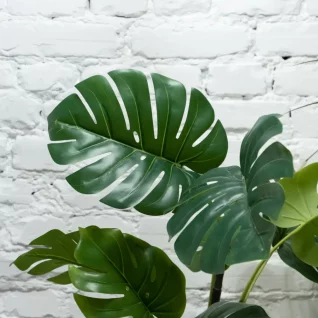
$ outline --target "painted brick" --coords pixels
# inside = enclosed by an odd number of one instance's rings
[[[100,24],[66,23],[37,22],[32,23],[20,22],[3,22],[0,26],[0,50],[6,55],[13,56],[20,55],[24,56],[31,55],[40,55],[61,57],[62,56],[84,56],[111,57],[115,56],[117,47],[116,29],[114,27]]]
[[[4,305],[5,312],[9,313],[14,311],[22,317],[36,317],[43,318],[41,317],[52,315],[56,317],[61,317],[61,312],[59,304],[59,299],[53,291],[31,291],[23,293],[22,292],[10,293],[5,294],[2,296],[4,301],[5,307]]]
[[[19,129],[30,129],[35,127],[38,123],[40,119],[39,113],[40,107],[39,103],[37,101],[25,96],[23,94],[16,92],[11,92],[0,95],[0,123],[2,127],[9,127]]]
[[[1,178],[0,181],[0,203],[11,205],[12,204],[29,204],[31,203],[33,199],[31,194],[33,190],[32,191],[32,187],[27,180],[23,179],[19,180],[20,179],[16,180],[8,178]]]
[[[211,5],[211,0],[198,0],[194,2],[195,1],[187,0],[165,0],[167,1],[154,0],[154,9],[156,14],[161,15],[176,15],[193,14],[198,12],[207,13],[208,13]]]
[[[188,58],[202,58],[215,57],[221,55],[231,54],[244,51],[248,48],[249,42],[249,38],[247,30],[243,27],[223,26],[214,25],[211,27],[183,28],[182,32],[176,30],[170,26],[162,26],[155,29],[145,28],[136,29],[132,36],[132,48],[134,53],[151,58],[171,58],[175,57]],[[224,41],[224,38],[231,38],[231,41]]]
[[[31,15],[42,15],[51,17],[66,16],[74,16],[83,15],[87,6],[87,0],[70,0],[66,1],[60,0],[48,0],[44,1],[40,0],[28,0],[27,4],[22,0],[8,0],[8,11],[13,14],[18,15],[26,16]]]
[[[296,56],[304,55],[309,56],[314,56],[318,55],[318,23],[277,23],[273,24],[269,23],[259,24],[256,35],[256,51],[263,55]]]
[[[12,87],[16,85],[17,81],[16,73],[12,64],[2,61],[4,62],[0,62],[0,75],[1,73],[0,82],[0,88],[8,88]]]
[[[289,66],[283,67],[277,70],[275,74],[275,84],[274,88],[276,94],[281,95],[289,95],[312,96],[318,96],[318,88],[316,84],[315,84],[318,80],[318,64],[309,63],[296,66]]]
[[[103,14],[119,16],[124,17],[137,17],[141,15],[146,12],[148,4],[147,0],[137,0],[133,1],[129,0],[120,0],[122,1],[114,0],[90,0],[90,9],[93,13],[98,14]]]
[[[0,134],[0,157],[3,157],[7,155],[7,147],[8,139],[7,137],[3,135],[2,137]]]
[[[307,12],[309,15],[313,15],[317,16],[318,14],[318,5],[317,1],[313,0],[308,0],[307,3]]]
[[[208,93],[212,95],[228,95],[232,96],[243,95],[256,95],[260,94],[263,95],[266,91],[266,72],[264,68],[260,65],[216,65],[210,67],[209,76],[207,87]],[[244,80],[240,80],[243,78],[244,76]]]
[[[249,101],[231,100],[225,100],[219,101],[212,102],[213,107],[216,113],[217,118],[219,118],[224,126],[228,130],[243,130],[249,128],[251,128],[259,117],[267,114],[274,113],[285,114],[289,109],[289,104],[284,102],[272,101],[259,101],[255,100]],[[243,116],[242,121],[237,119]]]
[[[291,14],[298,14],[300,11],[300,0],[256,0],[258,1],[250,0],[244,0],[240,1],[230,0],[226,1],[218,0],[213,0],[213,6],[220,12],[226,14],[237,14],[260,15],[268,15]]]
[[[51,158],[48,150],[46,145],[50,142],[46,138],[35,136],[21,136],[16,139],[13,150],[13,168],[21,170],[30,170],[39,171],[43,170],[62,171],[66,169],[66,167],[55,164]]]
[[[67,65],[56,63],[42,63],[23,67],[19,73],[19,77],[22,85],[26,90],[33,91],[42,91],[51,89],[52,91],[56,87],[58,88],[69,89],[75,85],[77,80],[79,77],[79,73],[75,65]]]

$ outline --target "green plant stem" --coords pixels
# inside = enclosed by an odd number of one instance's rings
[[[317,105],[318,103],[318,102],[313,102],[308,104],[295,108],[296,109],[292,109],[282,114],[282,116],[289,114],[291,114],[291,113],[299,110],[310,106]]]
[[[208,306],[209,307],[213,304],[219,302],[221,298],[222,289],[224,274],[218,274],[216,275],[212,275],[211,282],[209,299]]]
[[[291,237],[299,231],[301,230],[301,228],[305,225],[301,225],[291,232],[281,240],[271,249],[270,253],[269,258],[259,263],[254,272],[250,278],[241,296],[240,301],[241,302],[245,304],[257,280],[261,274],[269,260],[276,250],[283,244]]]

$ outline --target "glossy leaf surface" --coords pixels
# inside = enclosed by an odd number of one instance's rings
[[[78,264],[74,256],[75,249],[77,245],[76,240],[76,233],[65,234],[58,230],[52,230],[31,242],[29,246],[34,248],[17,258],[14,263],[21,271],[26,271],[32,266],[33,266],[28,272],[28,274],[37,276],[46,274],[65,265],[74,264]],[[68,272],[64,272],[63,274],[51,278],[48,280],[58,284],[71,284]]]
[[[284,193],[282,187],[277,183],[270,182],[270,180],[293,176],[293,166],[291,154],[283,145],[277,142],[273,143],[259,155],[259,150],[270,138],[282,131],[282,124],[274,114],[260,118],[252,129],[243,140],[240,159],[242,169],[236,166],[214,169],[200,176],[182,196],[179,206],[175,209],[175,213],[168,223],[168,234],[172,237],[181,232],[175,243],[175,250],[180,260],[191,269],[198,270],[198,266],[204,272],[218,274],[224,272],[225,266],[252,260],[264,259],[268,257],[275,230],[275,226],[263,218],[261,213],[267,217],[277,218],[284,203]]]
[[[79,294],[74,295],[77,304],[86,317],[118,318],[123,317],[146,318],[177,318],[181,317],[185,308],[185,279],[183,274],[164,252],[137,238],[115,229],[100,229],[96,227],[90,227],[68,235],[56,230],[49,232],[33,242],[37,245],[44,245],[48,247],[39,248],[37,247],[21,256],[14,263],[22,270],[27,270],[30,266],[35,264],[37,275],[45,274],[58,267],[56,266],[46,267],[45,271],[38,268],[49,259],[56,260],[63,260],[62,265],[69,265],[68,277],[76,288],[87,294],[94,293],[90,297]],[[70,243],[69,237],[73,243],[72,250],[66,245]],[[62,273],[56,281],[62,280],[66,273]],[[98,294],[108,295],[107,300]]]
[[[143,317],[174,318],[181,317],[185,307],[185,279],[183,273],[175,266],[164,252],[128,234],[123,234],[118,230],[101,230],[97,228],[81,229],[81,238],[75,252],[76,261],[94,270],[70,266],[70,272],[71,280],[75,286],[82,291],[107,294],[122,294],[121,298],[101,299],[88,297],[80,295],[75,295],[75,300],[86,317],[94,317],[113,318],[131,316],[135,318]]]
[[[291,237],[292,248],[296,256],[301,260],[309,265],[317,267],[318,265],[318,247],[315,240],[318,235],[318,195],[317,191],[318,175],[318,163],[314,163],[297,172],[293,178],[284,179],[280,182],[284,189],[286,196],[286,200],[278,219],[273,221],[277,226],[285,228],[301,226],[301,230]]]
[[[300,273],[302,275],[313,282],[318,283],[318,268],[309,265],[301,261],[295,254],[292,249],[291,240],[287,240],[278,250],[278,253],[281,259],[284,263]],[[273,242],[273,246],[275,245],[285,236],[292,230],[290,229],[284,229],[278,228]]]
[[[214,111],[205,96],[195,88],[191,90],[188,112],[181,134],[178,134],[186,108],[187,100],[186,90],[181,83],[157,74],[151,75],[155,96],[157,117],[153,120],[150,92],[147,78],[143,73],[132,70],[117,70],[109,73],[109,77],[95,76],[75,85],[79,92],[68,97],[59,104],[48,117],[50,139],[55,142],[49,145],[50,154],[56,163],[65,165],[80,162],[102,156],[66,178],[70,185],[79,192],[86,194],[97,194],[128,172],[128,176],[110,193],[100,200],[104,203],[119,209],[134,207],[144,214],[159,215],[169,212],[179,199],[179,185],[185,190],[197,175],[181,167],[185,166],[200,174],[220,165],[226,156],[228,144],[225,131],[220,121],[215,121]],[[195,143],[202,135],[206,136],[199,144]],[[154,185],[160,175],[162,178],[158,185]],[[86,107],[79,96],[83,97],[87,104]],[[116,95],[116,91],[120,96],[123,106]]]
[[[226,302],[220,302],[215,304],[210,307],[202,314],[195,318],[270,318],[267,314],[264,309],[259,306],[240,303]]]

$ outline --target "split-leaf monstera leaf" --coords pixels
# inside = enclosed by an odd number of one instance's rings
[[[277,115],[268,115],[260,118],[242,142],[240,157],[241,168],[237,166],[214,169],[204,174],[194,181],[189,189],[183,193],[178,207],[174,210],[174,214],[168,223],[168,234],[172,237],[181,232],[175,243],[175,250],[180,260],[193,271],[200,270],[209,273],[218,274],[224,272],[226,265],[230,265],[253,260],[268,258],[275,230],[275,226],[265,218],[277,218],[285,200],[284,192],[281,185],[271,181],[286,177],[293,177],[293,165],[291,153],[280,142],[274,142],[259,155],[260,150],[269,139],[282,132],[282,125]]]
[[[318,195],[317,191],[318,175],[318,163],[314,163],[296,172],[294,178],[287,178],[280,181],[280,182],[284,189],[286,197],[286,201],[278,219],[272,221],[278,226],[282,228],[290,228],[300,226],[299,231],[291,237],[291,243],[293,251],[298,258],[309,265],[317,267],[318,265],[318,243],[317,239],[318,235]]]
[[[269,318],[266,312],[260,306],[241,303],[225,302],[220,302],[215,304],[210,307],[202,314],[195,318]]]
[[[32,265],[33,267],[28,272],[28,274],[36,276],[50,273],[52,271],[65,265],[74,264],[78,264],[74,256],[75,251],[79,238],[79,232],[75,232],[66,234],[58,230],[52,230],[34,240],[28,245],[34,248],[17,258],[14,263],[20,270],[24,271],[28,270]],[[68,271],[48,279],[48,280],[57,284],[69,284],[71,283]]]
[[[227,154],[228,145],[226,133],[220,121],[215,121],[214,111],[205,96],[195,88],[191,90],[188,112],[180,136],[178,134],[187,106],[187,96],[185,87],[179,82],[157,74],[151,74],[150,80],[153,84],[156,106],[156,111],[152,111],[151,96],[147,78],[143,73],[133,70],[118,70],[110,72],[108,78],[101,76],[94,76],[76,85],[79,94],[72,94],[60,103],[48,117],[50,139],[54,142],[49,145],[50,154],[55,162],[63,165],[76,163],[96,158],[95,162],[86,165],[78,171],[67,177],[67,181],[75,190],[85,194],[96,194],[108,187],[128,172],[128,176],[110,193],[100,200],[104,203],[119,209],[134,207],[143,214],[160,215],[169,212],[179,199],[180,185],[184,191],[196,176],[220,165]],[[115,93],[120,94],[121,103]],[[157,184],[159,176],[163,178]]]
[[[30,244],[35,245],[41,245],[20,256],[14,263],[20,270],[27,270],[30,266],[35,265],[28,273],[35,275],[41,275],[49,272],[64,265],[69,265],[68,272],[62,274],[63,280],[52,280],[57,283],[71,283],[81,291],[87,294],[92,293],[111,295],[118,295],[114,298],[99,298],[94,294],[87,296],[78,294],[74,295],[75,300],[85,317],[116,318],[126,317],[141,318],[181,318],[185,308],[186,299],[185,294],[185,279],[183,273],[172,262],[164,252],[135,237],[115,229],[100,229],[96,227],[89,227],[68,235],[56,230],[50,231]]]

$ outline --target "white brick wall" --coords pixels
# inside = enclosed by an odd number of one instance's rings
[[[313,15],[317,16],[318,14],[318,2],[314,0],[308,0],[307,8],[307,12],[309,15]]]
[[[256,34],[256,50],[258,54],[270,56],[276,55],[307,56],[318,56],[318,23],[302,23],[298,22],[292,23],[261,23]]]
[[[286,113],[288,109],[318,100],[318,63],[300,64],[318,56],[318,0],[89,0],[0,0],[0,262],[0,318],[32,318],[39,317],[78,318],[82,316],[73,301],[70,289],[51,285],[40,278],[32,278],[9,266],[13,259],[23,251],[23,244],[52,227],[71,230],[92,224],[120,228],[165,249],[172,258],[186,272],[189,304],[183,318],[192,318],[206,307],[210,277],[204,273],[194,274],[181,265],[174,254],[165,229],[167,217],[153,218],[129,211],[118,212],[99,203],[96,197],[79,195],[64,180],[70,169],[54,164],[47,151],[47,130],[46,117],[56,104],[68,94],[76,82],[94,74],[104,74],[113,69],[130,67],[161,73],[203,90],[209,95],[217,115],[223,122],[229,135],[230,147],[226,165],[238,164],[241,138],[260,115],[268,113]],[[318,288],[285,265],[275,256],[259,280],[250,301],[262,303],[272,318],[314,318],[318,317]],[[297,166],[318,147],[317,119],[318,106],[293,113],[292,118],[284,117],[285,130],[282,139],[294,153]],[[254,267],[253,263],[238,265],[227,271],[224,286],[224,298],[232,300],[237,299]]]
[[[27,22],[20,20],[16,21],[1,22],[0,29],[0,50],[2,50],[4,56],[45,56],[56,57],[77,56],[88,57],[92,56],[97,57],[115,57],[118,39],[116,36],[116,29],[112,26],[103,24],[83,23],[64,23],[56,21],[32,22]]]
[[[50,17],[65,16],[72,16],[83,15],[88,4],[86,0],[70,0],[66,1],[62,0],[45,0],[47,1],[39,0],[28,0],[27,5],[24,0],[8,0],[8,10],[11,14],[18,15],[26,16],[37,15],[42,15]]]
[[[56,63],[47,63],[35,64],[22,67],[19,73],[19,77],[21,84],[26,90],[33,91],[38,91],[53,90],[53,86],[58,85],[65,89],[73,87],[79,77],[79,73],[75,65],[69,65],[60,63]]]
[[[214,25],[213,28],[197,26],[189,27],[185,25],[176,30],[176,25],[166,25],[155,28],[150,27],[134,28],[132,36],[132,49],[135,54],[151,58],[207,58],[236,53],[247,50],[249,43],[249,31],[244,27],[238,26]],[[231,38],[231,41],[223,41],[227,38]]]
[[[293,14],[299,14],[300,5],[301,1],[297,0],[244,0],[240,1],[232,0],[225,1],[219,0],[214,0],[214,4],[219,11],[224,14],[247,14],[252,16],[255,15],[264,15],[268,16],[272,15]]]
[[[158,0],[154,0],[154,9],[156,14],[161,15],[167,15],[171,16],[176,15],[193,14],[199,12],[205,13],[209,11],[211,4],[211,0],[198,0],[194,1],[188,0],[168,0],[164,1]]]
[[[227,95],[231,96],[242,95],[264,95],[266,91],[266,70],[260,65],[234,65],[214,65],[210,67],[209,76],[207,87],[208,93],[212,95]]]
[[[147,0],[133,0],[135,1],[127,0],[120,0],[122,1],[114,0],[91,0],[91,4],[90,7],[92,12],[96,14],[102,14],[119,16],[128,17],[137,17],[141,15],[146,12],[148,3]]]
[[[288,65],[278,68],[275,73],[275,92],[279,95],[291,95],[314,96],[318,96],[318,87],[316,84],[318,80],[318,63],[310,63],[308,64],[292,65]]]

